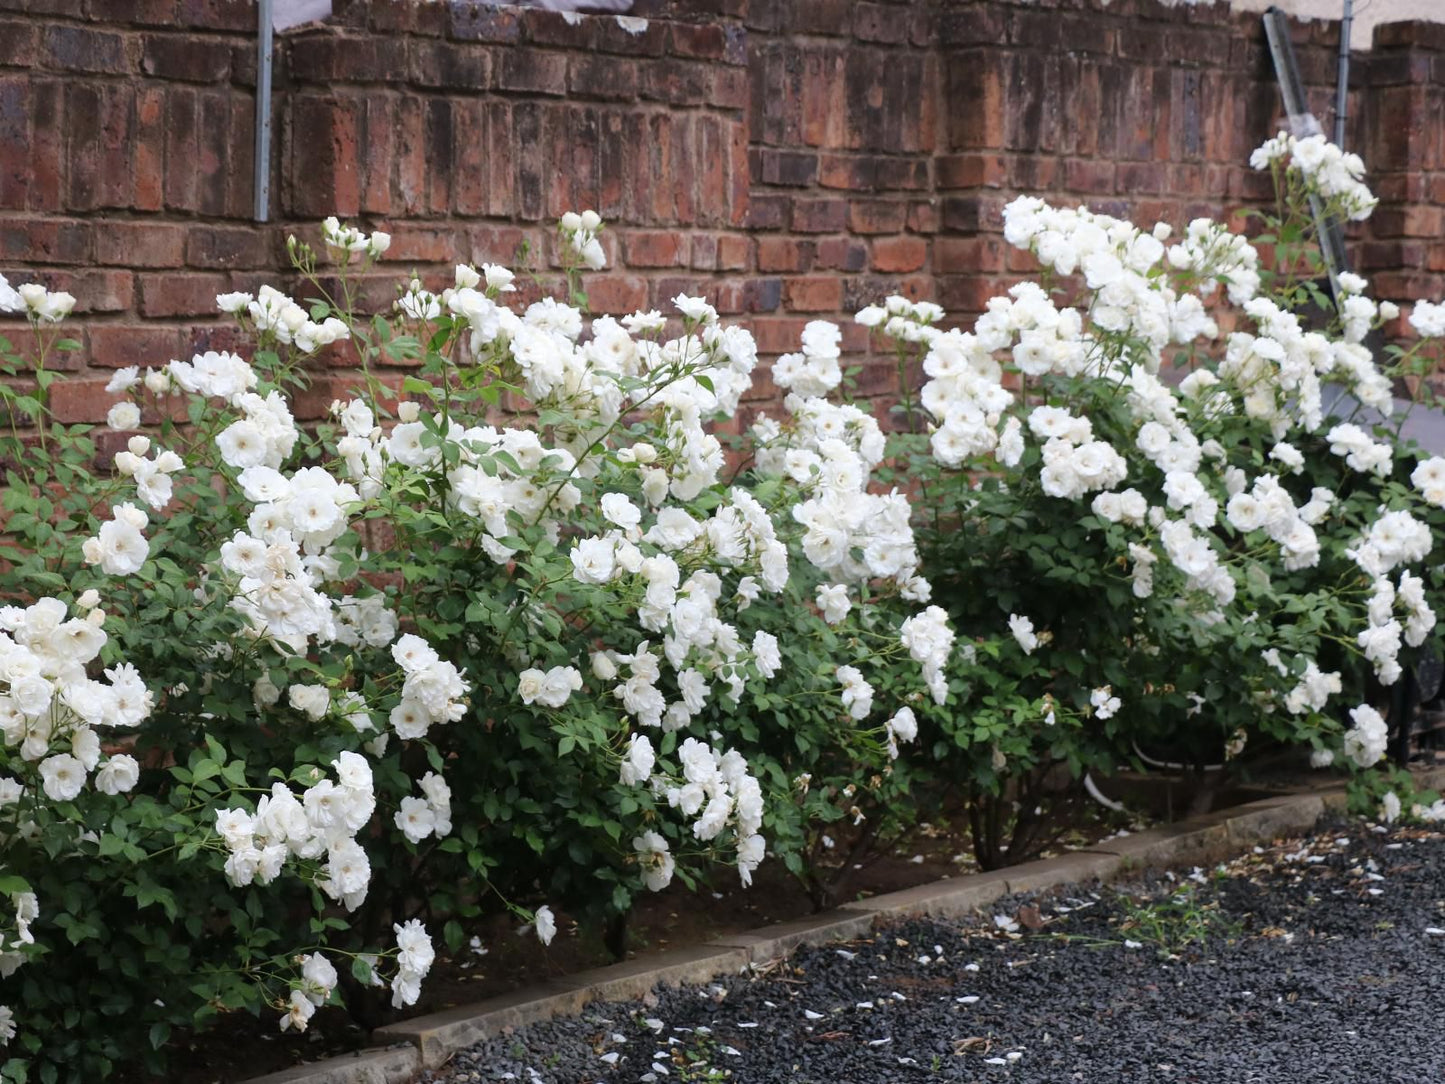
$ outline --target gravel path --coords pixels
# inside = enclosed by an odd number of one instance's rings
[[[583,1017],[540,1024],[458,1054],[447,1068],[422,1076],[430,1084],[515,1080],[540,1084],[729,1080],[742,1084],[905,1084],[916,1080],[1006,1081],[1010,1084],[1129,1084],[1133,1082],[1430,1084],[1445,1080],[1445,833],[1338,822],[1320,834],[1255,852],[1217,870],[1181,872],[1111,889],[1073,889],[1048,897],[999,901],[999,917],[985,925],[913,920],[880,929],[872,939],[803,949],[765,975],[658,993],[645,1002],[593,1005]]]

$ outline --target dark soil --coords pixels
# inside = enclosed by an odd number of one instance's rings
[[[906,921],[881,930],[871,939],[804,949],[766,972],[678,990],[659,990],[643,1003],[593,1005],[581,1018],[547,1022],[458,1054],[447,1068],[423,1076],[427,1084],[520,1080],[542,1084],[723,1080],[747,1084],[854,1084],[940,1080],[1042,1084],[1164,1082],[1259,1084],[1422,1084],[1445,1080],[1445,1041],[1439,1036],[1439,1006],[1445,1003],[1445,833],[1340,821],[1304,839],[1259,849],[1215,871],[1184,870],[1109,889],[1081,885],[1043,898],[1001,900],[995,909],[1005,924]]]

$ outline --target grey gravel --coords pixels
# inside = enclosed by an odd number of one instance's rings
[[[1169,953],[1137,928],[1120,929],[1129,912],[1115,889],[1074,886],[1044,898],[1003,900],[993,909],[1005,918],[1034,918],[1022,904],[1035,904],[1045,925],[1010,936],[989,919],[968,923],[909,920],[878,929],[871,939],[802,949],[764,974],[651,994],[645,1002],[594,1005],[580,1018],[545,1022],[458,1053],[446,1068],[422,1076],[430,1084],[514,1080],[544,1084],[726,1080],[746,1084],[855,1084],[933,1080],[1055,1084],[1360,1082],[1418,1084],[1445,1080],[1445,937],[1426,930],[1445,930],[1445,835],[1417,830],[1381,832],[1362,822],[1337,822],[1316,835],[1263,849],[1215,876],[1211,870],[1159,875],[1117,890],[1138,901],[1161,900],[1187,886],[1198,911],[1212,917],[1210,940]]]

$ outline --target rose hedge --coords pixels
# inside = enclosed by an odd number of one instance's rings
[[[1358,162],[1319,141],[1278,138],[1256,154],[1282,193],[1262,228],[1273,259],[1215,223],[1197,220],[1181,235],[1023,198],[1008,208],[1007,240],[1037,256],[1044,276],[994,300],[971,331],[943,330],[938,307],[894,298],[859,315],[897,355],[904,396],[896,426],[849,401],[837,327],[818,321],[771,370],[787,399],[728,449],[716,430],[733,415],[758,363],[752,338],[697,298],[676,298],[677,315],[584,316],[581,269],[602,266],[596,215],[564,216],[556,239],[567,299],[510,308],[511,271],[462,265],[440,293],[409,279],[387,315],[354,312],[352,284],[390,241],[328,219],[320,252],[292,241],[304,304],[272,288],[217,298],[254,341],[250,358],[217,353],[116,374],[110,428],[141,433],[99,468],[91,429],[56,423],[47,406],[69,295],[0,285],[0,309],[25,314],[41,347],[33,359],[4,350],[6,608],[0,608],[0,897],[0,1036],[5,1080],[93,1080],[136,1060],[162,1070],[168,1034],[234,1011],[271,1012],[282,1030],[305,1029],[318,1005],[343,1002],[365,1024],[416,1002],[439,936],[455,950],[480,916],[510,911],[550,942],[556,906],[584,920],[624,915],[637,893],[709,880],[726,861],[745,886],[770,850],[826,904],[850,865],[960,799],[973,816],[981,859],[1007,861],[995,829],[1032,817],[1039,778],[1109,769],[1159,741],[1206,761],[1263,737],[1368,766],[1384,753],[1375,693],[1435,637],[1431,536],[1445,504],[1445,465],[1401,444],[1391,380],[1427,371],[1420,344],[1377,362],[1363,340],[1396,314],[1341,275],[1338,313],[1315,284],[1308,196],[1351,218],[1369,213]],[[288,405],[314,352],[345,338],[363,360],[356,393],[313,433],[296,425]],[[1420,301],[1410,319],[1425,339],[1445,333],[1445,310]],[[399,391],[374,372],[410,365]]]

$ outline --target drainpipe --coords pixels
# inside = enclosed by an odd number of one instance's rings
[[[1345,129],[1348,107],[1348,96],[1351,32],[1353,17],[1353,0],[1343,0],[1343,8],[1338,59],[1334,143],[1343,149],[1345,137]]]
[[[269,198],[272,104],[273,0],[258,0],[258,54],[256,95],[254,173],[254,220],[264,223],[269,219]]]

